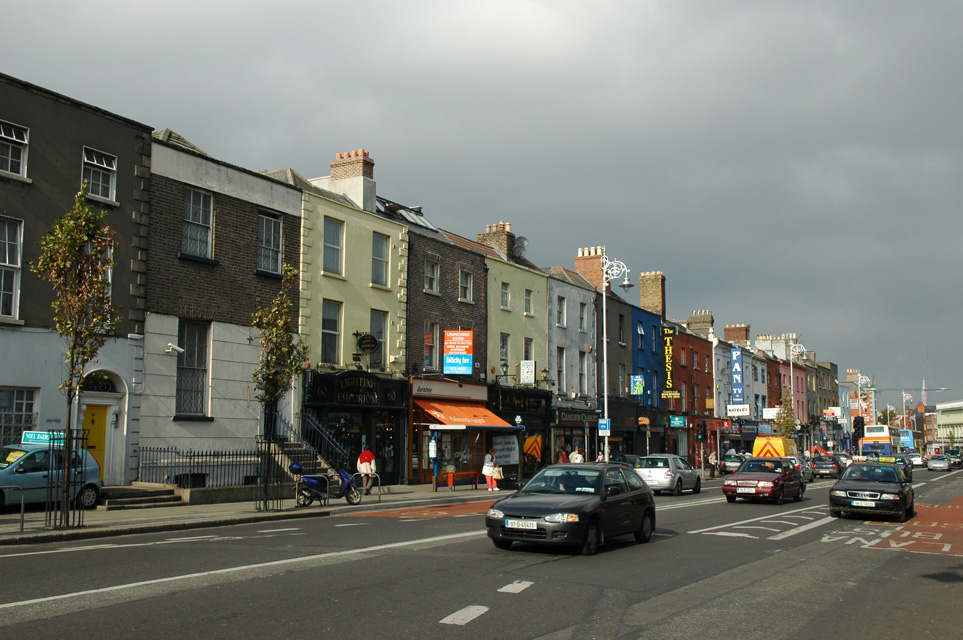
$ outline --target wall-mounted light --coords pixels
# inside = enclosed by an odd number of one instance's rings
[[[185,350],[177,345],[169,342],[165,350],[166,353],[174,353],[181,354],[185,352]]]

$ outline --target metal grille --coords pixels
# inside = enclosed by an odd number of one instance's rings
[[[69,431],[50,431],[48,450],[48,478],[45,509],[45,528],[52,529],[83,527],[84,510],[77,497],[89,480],[95,480],[86,476],[87,465],[84,463],[88,430],[71,430]],[[69,468],[65,474],[64,464],[69,455]]]

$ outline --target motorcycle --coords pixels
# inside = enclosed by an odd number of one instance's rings
[[[299,476],[296,485],[296,507],[306,507],[312,504],[316,498],[321,503],[326,503],[329,498],[345,498],[349,505],[356,505],[361,502],[363,493],[358,487],[349,473],[343,469],[338,469],[336,474],[318,475],[303,475],[303,466],[299,463],[293,463],[288,467],[292,474]]]

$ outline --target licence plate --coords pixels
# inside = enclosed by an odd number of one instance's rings
[[[506,520],[505,523],[506,528],[515,529],[520,529],[533,530],[537,529],[537,522],[533,520]]]
[[[850,506],[859,507],[875,507],[875,503],[873,501],[857,500],[853,500]]]
[[[753,494],[756,492],[755,488],[749,487],[741,487],[737,489],[737,493],[749,493]]]

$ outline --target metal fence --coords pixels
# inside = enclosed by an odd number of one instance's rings
[[[259,451],[255,449],[247,450],[209,451],[181,450],[176,447],[143,447],[139,448],[138,481],[150,483],[173,484],[183,488],[228,487],[258,484],[258,479],[261,472]]]

